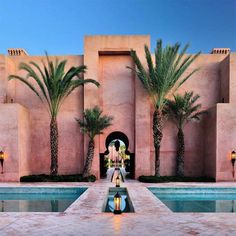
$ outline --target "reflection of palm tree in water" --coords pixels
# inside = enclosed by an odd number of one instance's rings
[[[4,201],[2,199],[1,204],[1,212],[4,212]]]
[[[231,212],[234,212],[234,200],[232,200],[232,208]]]
[[[51,200],[51,208],[52,212],[58,212],[59,204],[58,205],[58,200]]]

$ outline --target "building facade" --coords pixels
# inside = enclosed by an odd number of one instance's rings
[[[140,82],[128,67],[134,67],[130,54],[130,49],[134,49],[145,64],[144,45],[150,45],[150,36],[86,36],[84,40],[84,55],[62,56],[50,56],[50,59],[68,60],[67,67],[76,66],[84,64],[89,68],[83,77],[95,79],[102,85],[98,88],[91,84],[87,84],[73,92],[65,101],[59,113],[58,119],[59,131],[59,174],[72,174],[81,173],[87,148],[87,137],[81,133],[75,118],[82,117],[83,110],[98,105],[102,108],[103,112],[114,117],[113,125],[106,129],[103,134],[97,137],[95,141],[96,147],[92,169],[92,173],[100,178],[100,158],[107,151],[109,140],[119,138],[126,143],[127,148],[133,159],[135,178],[141,175],[154,175],[154,151],[152,133],[152,116],[153,110],[148,97]],[[214,49],[211,54],[201,54],[191,65],[186,73],[196,68],[200,68],[177,92],[193,91],[201,96],[199,100],[203,109],[209,111],[199,123],[188,123],[184,129],[186,146],[185,161],[185,175],[190,176],[207,176],[214,177],[217,181],[232,180],[232,166],[227,154],[236,148],[236,54],[227,49]],[[30,56],[22,49],[9,49],[8,55],[0,55],[0,146],[4,147],[8,157],[4,161],[4,173],[0,175],[0,181],[18,181],[22,175],[49,173],[50,166],[49,115],[44,106],[31,90],[22,83],[14,80],[8,82],[8,75],[13,74],[24,75],[18,69],[19,63],[33,61],[39,64],[46,56]],[[161,147],[161,175],[175,175],[176,157],[176,142],[177,130],[173,123],[166,121],[163,131],[164,135]]]

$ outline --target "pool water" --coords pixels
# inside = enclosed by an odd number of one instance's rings
[[[236,188],[166,188],[162,188],[150,187],[149,190],[168,207],[171,211],[176,212],[236,212]]]
[[[4,188],[0,188],[0,212],[64,212],[81,194],[85,192],[87,188],[82,187],[76,188],[66,188],[36,187],[24,187],[6,188],[2,187]]]

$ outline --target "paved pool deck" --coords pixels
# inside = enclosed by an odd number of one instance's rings
[[[18,187],[20,186],[33,187],[45,186],[50,187],[67,187],[84,186],[89,187],[87,191],[68,208],[65,212],[59,213],[33,213],[29,212],[21,213],[0,213],[0,236],[23,235],[40,235],[44,236],[53,235],[102,235],[107,236],[120,235],[128,236],[130,235],[139,236],[164,235],[162,236],[181,235],[236,235],[236,213],[173,213],[158,199],[146,188],[149,187],[191,187],[236,187],[236,182],[218,183],[176,183],[154,184],[146,184],[135,181],[130,181],[122,183],[122,187],[127,187],[131,199],[136,213],[124,213],[121,215],[115,215],[112,213],[103,213],[102,209],[109,187],[114,187],[114,184],[109,182],[100,180],[93,183],[33,183],[28,184],[12,183],[0,183],[0,187]]]

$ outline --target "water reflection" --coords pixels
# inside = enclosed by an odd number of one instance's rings
[[[120,235],[121,223],[121,217],[123,216],[119,215],[114,215],[116,216],[111,219],[113,219],[113,223],[114,231],[115,235]]]
[[[4,212],[4,200],[2,200],[1,203],[1,212]]]
[[[54,200],[1,200],[0,203],[0,212],[62,212],[66,210],[76,199],[66,199],[58,200],[52,199]]]
[[[195,201],[187,200],[161,200],[171,211],[176,212],[236,212],[235,205],[235,200],[193,200]]]
[[[59,206],[58,200],[51,200],[51,212],[58,212]]]

